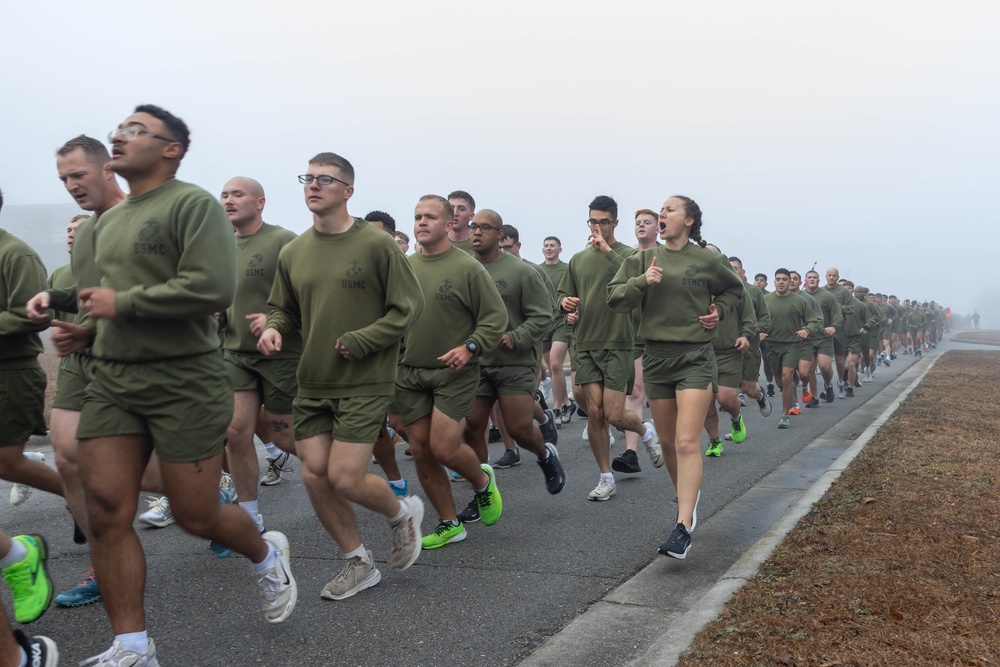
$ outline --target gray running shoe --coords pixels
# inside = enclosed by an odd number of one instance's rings
[[[422,536],[421,531],[421,526],[424,515],[424,503],[419,497],[408,496],[400,499],[400,503],[406,511],[406,516],[396,523],[390,525],[392,547],[389,559],[389,566],[394,569],[404,570],[410,567],[416,560],[420,553]]]
[[[160,667],[157,659],[155,642],[149,638],[148,648],[145,654],[141,655],[133,651],[124,649],[118,640],[114,640],[112,646],[103,653],[85,660],[79,663],[81,667]]]
[[[324,588],[321,594],[321,598],[331,600],[341,600],[349,598],[366,589],[374,586],[380,582],[381,575],[374,562],[371,551],[367,550],[368,563],[363,562],[360,558],[348,560],[341,572],[330,582]]]
[[[268,467],[260,482],[260,486],[271,486],[279,484],[282,480],[282,473],[291,469],[288,463],[291,456],[288,452],[283,452],[275,459],[268,459]]]
[[[521,461],[521,458],[518,450],[515,446],[515,450],[506,450],[502,457],[493,464],[493,468],[504,469],[519,465]]]

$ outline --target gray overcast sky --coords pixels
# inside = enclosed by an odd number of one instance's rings
[[[139,103],[157,103],[188,121],[193,146],[178,175],[217,194],[230,176],[247,175],[262,181],[268,197],[265,220],[302,232],[312,223],[296,179],[316,152],[331,150],[352,160],[358,175],[350,210],[359,217],[375,207],[392,212],[402,230],[411,232],[413,207],[419,195],[464,189],[520,229],[526,257],[539,262],[543,236],[560,236],[566,260],[586,243],[587,204],[596,194],[612,194],[620,204],[619,240],[632,243],[632,211],[658,207],[673,193],[694,197],[704,210],[704,237],[743,258],[748,272],[835,265],[856,282],[906,298],[935,299],[963,314],[978,307],[986,325],[1000,326],[1000,294],[991,264],[999,237],[995,200],[1000,141],[1000,2],[641,2],[376,3],[227,1],[3,3],[0,12],[0,73],[2,77],[0,185],[9,204],[70,202],[56,176],[53,153],[65,140],[81,132],[101,138]]]

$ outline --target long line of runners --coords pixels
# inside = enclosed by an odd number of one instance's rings
[[[415,205],[412,242],[382,210],[358,219],[347,211],[356,179],[352,164],[335,153],[317,153],[299,178],[314,225],[300,236],[264,221],[264,187],[251,177],[235,177],[223,186],[220,199],[174,177],[191,143],[186,123],[162,108],[142,104],[107,136],[109,145],[81,134],[56,151],[57,174],[87,216],[71,219],[66,235],[72,261],[47,277],[38,255],[0,228],[0,477],[15,483],[10,500],[19,505],[36,488],[64,497],[76,528],[74,540],[89,543],[93,565],[77,586],[56,596],[45,569],[46,543],[40,535],[0,536],[0,567],[13,592],[16,622],[30,623],[54,601],[69,608],[104,601],[114,637],[109,648],[86,662],[98,666],[158,666],[157,647],[147,632],[143,596],[146,564],[133,523],[141,490],[156,494],[139,523],[160,528],[174,523],[205,540],[214,556],[245,555],[260,589],[264,616],[270,624],[286,621],[298,600],[287,536],[267,528],[257,489],[280,483],[293,455],[301,461],[302,480],[318,519],[346,558],[344,568],[319,592],[323,599],[343,600],[381,582],[381,574],[357,527],[355,504],[384,516],[391,536],[390,568],[407,569],[426,551],[467,539],[469,522],[494,525],[504,512],[495,469],[519,465],[523,451],[535,455],[547,493],[560,494],[567,482],[556,445],[561,426],[582,415],[599,476],[587,499],[603,503],[618,494],[614,475],[640,472],[639,444],[654,467],[666,466],[678,499],[674,522],[658,553],[683,560],[690,551],[702,481],[701,430],[710,436],[706,456],[722,456],[718,409],[730,417],[727,438],[739,444],[748,435],[741,411],[750,399],[769,417],[776,384],[783,400],[777,428],[790,428],[793,414],[851,396],[883,364],[936,347],[948,324],[941,307],[876,293],[841,278],[836,268],[803,274],[783,268],[748,283],[741,260],[702,240],[702,213],[696,201],[680,195],[635,213],[635,246],[618,240],[618,204],[606,195],[589,203],[586,246],[563,263],[560,239],[546,236],[538,266],[521,258],[518,230],[464,191],[422,196]],[[50,424],[56,471],[23,449],[30,435],[46,433],[40,330],[47,328],[61,360]],[[22,664],[55,665],[59,653],[53,641],[0,627],[0,656],[21,654]],[[436,515],[433,531],[423,533],[424,502],[411,491],[396,462],[396,441],[407,441],[421,487]],[[504,454],[493,463],[487,445],[491,422],[504,443]],[[469,503],[459,510],[449,478],[467,482]],[[624,433],[625,450],[611,459],[612,427]],[[265,444],[267,468],[261,479],[254,438]],[[762,365],[768,389],[757,383]]]

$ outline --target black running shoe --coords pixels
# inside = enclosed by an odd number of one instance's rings
[[[679,559],[684,559],[691,548],[691,536],[689,532],[682,523],[678,523],[670,535],[666,542],[660,545],[658,552],[663,555]]]
[[[458,520],[463,523],[472,523],[480,521],[479,511],[477,502],[475,496],[465,509],[461,510],[457,515]]]
[[[43,636],[28,636],[19,629],[13,631],[14,639],[24,652],[27,657],[27,664],[31,667],[55,667],[58,662],[59,653],[55,642],[50,638]]]
[[[558,432],[556,428],[555,415],[551,409],[545,409],[544,412],[548,421],[544,424],[540,425],[539,428],[543,437],[543,441],[547,443],[557,444],[558,436]]]
[[[494,426],[489,429],[488,441],[491,443],[501,441],[502,437],[499,430]]]
[[[576,414],[580,417],[581,417],[587,420],[588,416],[586,412],[583,408],[578,406],[576,409]]]
[[[826,403],[832,403],[834,400],[834,391],[832,385],[830,386],[826,386],[824,391]]]
[[[845,396],[851,398],[855,397],[854,396],[854,388],[852,387],[848,387],[845,391]]]
[[[550,494],[557,494],[564,488],[566,480],[564,470],[558,456],[558,453],[555,446],[550,443],[546,443],[546,448],[548,451],[547,458],[543,461],[537,461],[545,476],[546,488]]]
[[[614,458],[611,464],[612,470],[623,473],[637,473],[641,471],[636,452],[631,450],[626,450],[619,456]]]
[[[549,409],[548,408],[547,404],[541,391],[539,390],[535,390],[535,400],[539,403],[543,410]]]
[[[562,423],[566,424],[570,423],[573,416],[577,410],[577,405],[572,399],[568,404],[562,407],[561,410]]]
[[[775,397],[776,395],[773,383],[768,383],[767,394],[768,397]]]
[[[820,402],[818,398],[814,397],[807,403],[806,404],[805,408],[814,408],[819,406]]]

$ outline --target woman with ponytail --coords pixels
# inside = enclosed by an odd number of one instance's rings
[[[626,258],[609,286],[608,305],[616,312],[628,313],[637,307],[641,308],[642,317],[638,335],[646,341],[643,362],[643,374],[651,412],[678,502],[676,524],[668,539],[658,548],[661,554],[681,559],[685,558],[691,546],[690,534],[697,522],[697,506],[702,478],[701,433],[710,405],[715,400],[718,378],[713,343],[716,325],[736,308],[743,298],[743,284],[721,254],[708,250],[701,236],[702,214],[696,202],[687,197],[676,195],[665,201],[659,215],[659,237],[664,244]]]

